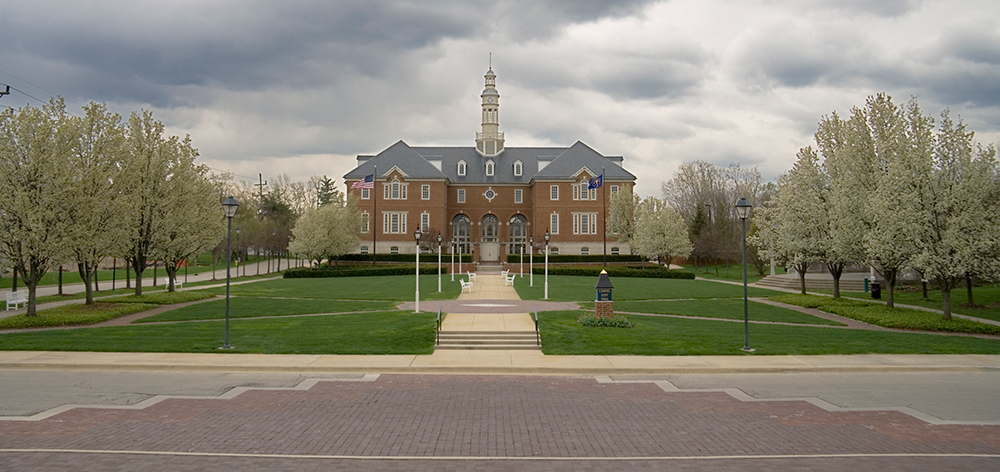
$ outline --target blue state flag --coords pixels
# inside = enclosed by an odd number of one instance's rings
[[[599,188],[603,186],[603,174],[595,178],[590,180],[589,183],[588,188],[590,189],[594,189]]]

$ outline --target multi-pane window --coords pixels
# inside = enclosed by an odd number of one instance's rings
[[[466,194],[465,189],[457,189],[457,202],[460,203],[465,203],[466,199]]]
[[[558,200],[559,198],[559,189],[558,185],[551,185],[550,188],[550,200]]]
[[[421,185],[421,199],[424,200],[429,200],[430,198],[430,185]]]
[[[589,255],[589,247],[582,247],[581,250],[581,255]]]
[[[550,215],[550,234],[559,234],[559,217],[558,213],[554,213]]]
[[[523,193],[522,189],[515,189],[514,192],[514,203],[522,203],[523,199]]]
[[[362,199],[366,200],[370,198],[370,189],[366,188],[362,189],[361,190],[361,199]]]
[[[516,161],[513,166],[513,170],[514,176],[522,176],[523,172],[523,165],[521,161]]]
[[[368,233],[369,231],[370,215],[367,213],[362,213],[361,218],[362,216],[361,231],[363,233]]]
[[[573,200],[596,200],[596,189],[589,189],[589,181],[586,180],[573,187]]]
[[[491,160],[486,162],[486,164],[485,171],[487,176],[493,176],[494,174],[495,165],[493,161]]]
[[[391,246],[390,249],[390,253],[393,254],[397,254],[399,253],[399,249],[398,246]]]
[[[611,250],[611,254],[614,255],[619,255],[620,253],[620,248],[618,247],[612,247]]]
[[[421,216],[421,231],[426,232],[428,231],[430,225],[429,224],[430,215],[427,213],[422,213]]]
[[[390,183],[384,185],[384,199],[403,200],[407,199],[407,188],[408,184],[401,183],[397,180],[394,180]]]
[[[406,212],[387,212],[383,214],[383,233],[398,234],[405,233],[407,232],[406,225]]]
[[[464,160],[460,160],[457,164],[457,175],[461,176],[465,176],[466,175],[467,165],[465,161]]]
[[[573,213],[573,234],[597,234],[596,227],[596,213]]]
[[[369,252],[368,246],[361,246],[360,249],[360,253],[363,254],[368,254]]]
[[[619,189],[619,186],[617,185],[610,185],[610,194],[613,196],[618,193]]]

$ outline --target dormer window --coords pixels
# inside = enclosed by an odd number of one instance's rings
[[[495,164],[492,160],[488,160],[486,163],[485,172],[486,172],[486,176],[494,176]]]
[[[465,161],[464,160],[460,160],[457,164],[457,175],[460,176],[465,176],[466,174],[467,165]]]
[[[522,162],[519,160],[514,162],[513,169],[514,176],[522,176],[523,172],[523,166]]]

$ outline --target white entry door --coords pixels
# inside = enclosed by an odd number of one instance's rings
[[[495,262],[498,260],[499,252],[499,243],[493,242],[485,242],[480,244],[480,252],[481,250],[480,259],[481,262]]]

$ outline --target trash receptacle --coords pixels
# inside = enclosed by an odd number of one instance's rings
[[[872,298],[875,299],[881,300],[881,294],[880,283],[874,280],[870,285]]]

